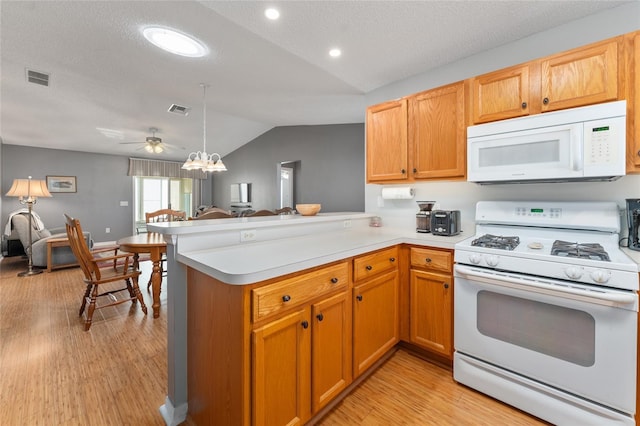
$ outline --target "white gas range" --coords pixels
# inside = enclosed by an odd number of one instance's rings
[[[634,424],[636,393],[638,282],[638,265],[625,255],[618,246],[621,217],[616,203],[588,202],[479,202],[476,211],[476,235],[455,245],[455,334],[454,379],[556,424]]]

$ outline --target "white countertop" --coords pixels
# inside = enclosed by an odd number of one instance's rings
[[[243,243],[231,246],[181,253],[177,253],[177,260],[199,271],[228,284],[249,284],[295,272],[402,243],[407,243],[447,249],[453,249],[456,243],[471,236],[463,233],[452,237],[438,236],[391,228],[360,227],[353,229],[314,234],[268,241]]]

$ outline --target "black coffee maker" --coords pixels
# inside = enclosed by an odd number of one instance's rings
[[[416,215],[416,232],[423,233],[430,233],[431,213],[436,201],[416,201],[419,206],[420,210]]]
[[[628,244],[628,248],[632,250],[640,251],[640,240],[639,236],[640,230],[640,199],[626,199],[627,207],[627,220],[629,228]]]

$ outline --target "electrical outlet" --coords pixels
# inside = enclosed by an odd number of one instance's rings
[[[240,233],[240,241],[243,242],[248,241],[252,241],[256,239],[256,231],[257,230],[254,229],[250,230],[241,230]]]
[[[105,231],[105,233],[110,233],[110,228],[106,228]]]
[[[350,228],[351,226],[351,221],[350,219],[346,219],[345,221],[344,219],[343,226],[345,228]]]

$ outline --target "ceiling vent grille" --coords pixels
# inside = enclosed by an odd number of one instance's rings
[[[27,69],[27,82],[37,84],[48,87],[49,86],[50,74],[45,73]]]
[[[187,115],[191,109],[190,107],[183,106],[175,104],[172,104],[168,110],[168,112],[172,113],[186,116]]]

